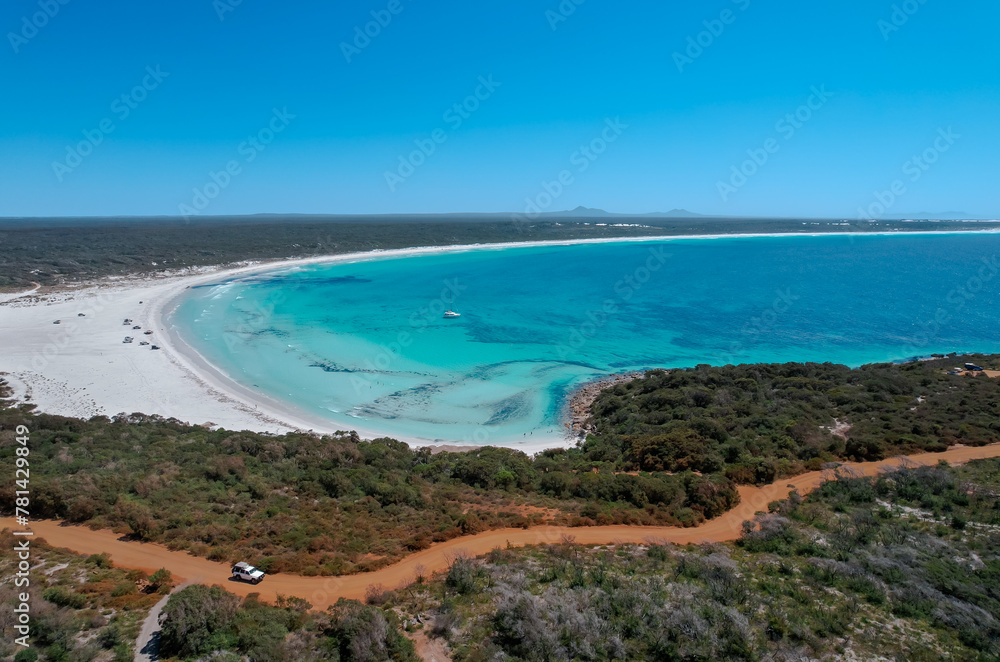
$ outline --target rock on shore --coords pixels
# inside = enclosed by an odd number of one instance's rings
[[[568,403],[568,421],[565,425],[572,435],[583,438],[589,433],[593,432],[593,428],[588,422],[591,416],[591,407],[598,396],[602,391],[620,384],[625,384],[641,377],[645,374],[640,371],[607,376],[587,383],[578,388],[571,396]]]

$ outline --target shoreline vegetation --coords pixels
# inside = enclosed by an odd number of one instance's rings
[[[566,416],[567,420],[564,424],[571,436],[578,440],[586,439],[586,435],[594,431],[590,423],[592,416],[591,408],[595,401],[604,390],[625,384],[641,377],[644,373],[637,371],[633,371],[626,373],[614,374],[596,379],[583,384],[575,389],[568,397],[566,407]]]
[[[105,277],[146,276],[199,268],[343,255],[351,253],[405,249],[418,246],[446,248],[463,245],[499,245],[507,243],[728,236],[928,232],[979,232],[1000,230],[1000,220],[963,221],[947,220],[875,220],[696,218],[666,218],[651,216],[573,216],[518,220],[506,214],[326,217],[302,215],[264,215],[241,217],[208,217],[191,222],[180,218],[0,218],[0,244],[6,248],[0,256],[0,292],[23,290],[36,283],[45,286],[88,283]]]
[[[741,502],[741,485],[764,485],[846,461],[879,461],[893,456],[991,444],[1000,436],[995,409],[1000,382],[991,378],[948,374],[954,358],[903,364],[876,364],[855,369],[829,364],[748,365],[653,371],[602,390],[594,402],[591,433],[577,448],[548,450],[534,457],[510,449],[486,447],[460,453],[413,449],[393,439],[363,440],[356,434],[321,435],[299,432],[276,435],[214,429],[138,413],[81,420],[41,413],[7,399],[0,407],[0,431],[23,424],[32,430],[34,509],[37,517],[63,519],[224,562],[256,558],[265,571],[339,576],[382,568],[430,545],[489,530],[551,525],[580,528],[614,525],[695,527],[730,511]],[[989,368],[1000,364],[1000,355],[965,357]],[[14,448],[6,444],[0,453],[6,460]]]

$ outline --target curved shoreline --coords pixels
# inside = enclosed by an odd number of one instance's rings
[[[191,281],[188,286],[199,285],[262,273],[283,273],[314,265],[342,264],[433,255],[520,248],[598,244],[663,242],[690,240],[852,236],[860,233],[844,232],[822,232],[818,233],[761,233],[598,238],[567,240],[516,242],[423,247],[374,251],[297,259],[275,263],[266,263],[221,272]],[[188,370],[215,389],[231,396],[235,395],[273,420],[291,424],[295,427],[320,432],[334,432],[340,429],[353,429],[365,438],[389,436],[415,447],[437,447],[465,443],[460,440],[431,439],[402,435],[397,432],[386,432],[351,421],[334,422],[258,391],[253,391],[215,365],[184,340],[172,325],[166,324],[171,342],[171,349]],[[576,427],[586,419],[579,411],[581,393],[592,401],[597,392],[591,393],[594,384],[619,383],[621,375],[612,374],[578,385],[562,405],[569,415],[557,421],[557,433],[551,437],[541,433],[528,442],[514,440],[498,441],[495,445],[517,449],[532,454],[551,448],[572,446],[577,442],[582,431]],[[1000,230],[873,232],[863,236],[952,235],[972,232],[1000,234]],[[180,289],[162,305],[159,316],[165,324],[184,295]]]
[[[172,551],[159,544],[127,541],[114,532],[67,525],[57,521],[33,522],[29,528],[51,545],[83,554],[107,553],[117,565],[151,573],[162,567],[168,569],[178,582],[217,584],[238,595],[259,593],[263,599],[274,602],[279,595],[300,597],[309,601],[315,609],[323,610],[341,598],[363,600],[369,587],[381,585],[389,590],[411,583],[418,576],[427,576],[447,569],[453,559],[460,555],[479,556],[499,547],[558,543],[569,539],[578,544],[595,545],[656,542],[692,544],[734,541],[740,536],[742,522],[752,518],[756,512],[765,511],[770,502],[786,498],[793,489],[804,495],[834,476],[834,471],[824,470],[784,479],[763,487],[740,486],[741,502],[737,507],[714,519],[694,528],[625,526],[568,527],[542,526],[525,529],[502,529],[454,539],[415,553],[391,566],[368,573],[335,577],[311,577],[278,574],[270,576],[260,585],[253,586],[229,580],[230,565],[192,556],[186,552]],[[875,462],[841,464],[840,469],[849,475],[871,476],[899,466],[932,466],[943,460],[955,464],[963,464],[972,460],[1000,457],[1000,444],[978,447],[955,446],[942,453],[927,453]],[[0,518],[0,528],[20,530],[12,518]]]
[[[210,361],[184,340],[171,318],[189,288],[262,273],[281,273],[316,265],[346,264],[379,260],[488,250],[612,243],[641,243],[681,238],[722,238],[736,235],[710,235],[703,237],[656,237],[612,238],[440,246],[385,250],[297,259],[245,266],[192,277],[177,284],[167,296],[153,306],[151,316],[159,322],[169,340],[163,346],[177,363],[211,389],[227,396],[237,398],[269,420],[297,429],[325,433],[333,433],[345,429],[354,430],[364,438],[391,437],[415,447],[447,448],[465,444],[460,440],[435,440],[383,432],[350,422],[336,423],[297,408],[294,404],[277,400],[263,393],[249,389]],[[542,434],[528,442],[520,441],[500,442],[496,444],[533,454],[549,448],[566,447],[576,442],[574,437],[564,434],[548,437]],[[767,235],[737,235],[741,238]]]
[[[0,345],[6,349],[0,360],[0,372],[7,372],[17,399],[29,398],[44,412],[81,418],[136,412],[172,417],[196,424],[211,423],[228,429],[278,433],[299,430],[334,432],[340,429],[355,429],[365,437],[385,436],[381,431],[343,421],[339,423],[296,409],[294,404],[275,400],[232,380],[183,341],[169,323],[169,315],[188,287],[268,272],[280,272],[315,265],[404,258],[424,255],[519,248],[612,243],[672,242],[689,240],[852,236],[859,233],[807,233],[803,232],[631,237],[438,246],[373,251],[264,262],[226,268],[203,269],[157,277],[103,280],[78,289],[64,288],[58,292],[33,292],[0,302]],[[152,353],[135,345],[122,345],[124,317],[155,333],[149,338],[163,350]],[[537,436],[529,443],[498,443],[530,453],[572,443],[573,437],[560,425],[555,436]],[[997,234],[999,230],[868,232],[861,236]],[[461,444],[461,440],[404,438],[400,439],[417,446]],[[53,319],[61,319],[61,326],[53,326]]]

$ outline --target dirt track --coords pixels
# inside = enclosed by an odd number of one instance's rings
[[[760,488],[740,487],[741,503],[733,510],[696,528],[622,526],[570,527],[541,526],[528,529],[506,529],[453,539],[409,556],[395,565],[370,573],[340,577],[309,577],[279,574],[267,577],[261,585],[253,586],[229,580],[230,566],[170,550],[160,545],[122,540],[119,535],[107,530],[95,531],[82,527],[62,525],[59,521],[32,522],[31,529],[50,544],[84,554],[108,553],[117,565],[152,572],[162,567],[169,569],[176,580],[219,585],[241,596],[257,591],[265,600],[274,600],[277,594],[306,598],[316,609],[324,609],[340,598],[363,599],[369,586],[378,584],[390,589],[409,583],[419,574],[428,575],[445,569],[457,554],[481,555],[497,547],[555,543],[567,536],[582,544],[642,543],[651,540],[679,543],[724,542],[739,538],[742,523],[773,501],[787,497],[793,487],[803,494],[815,489],[831,472],[809,473]],[[955,447],[943,453],[930,453],[878,462],[845,464],[844,468],[857,474],[871,475],[905,462],[915,465],[933,465],[944,459],[953,464],[1000,456],[1000,443],[980,448]],[[0,528],[19,529],[11,518],[0,518]]]

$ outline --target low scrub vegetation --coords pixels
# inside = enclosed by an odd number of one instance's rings
[[[447,573],[427,584],[381,596],[382,602],[411,615],[408,628],[427,628],[429,636],[445,638],[456,661],[661,660],[773,660],[836,659],[914,661],[983,661],[1000,659],[1000,460],[980,461],[958,470],[946,466],[893,472],[875,479],[842,477],[804,499],[795,494],[745,524],[742,539],[734,545],[677,546],[660,544],[583,547],[567,543],[520,550],[497,550],[480,559],[457,558]]]
[[[41,540],[31,540],[30,602],[30,650],[14,644],[15,608],[20,604],[19,595],[27,588],[14,586],[13,580],[19,559],[13,547],[18,540],[6,529],[0,533],[0,574],[7,580],[0,583],[0,625],[5,634],[0,644],[0,659],[22,662],[38,659],[66,662],[131,662],[140,625],[151,607],[171,590],[173,581],[168,572],[162,570],[149,576],[140,571],[116,568],[105,555],[83,556],[50,547]]]
[[[80,420],[32,412],[0,403],[0,458],[11,460],[15,451],[14,429],[21,423],[32,429],[32,514],[115,530],[140,540],[159,542],[219,561],[249,560],[265,571],[331,575],[370,571],[438,541],[500,527],[525,527],[545,521],[571,525],[610,523],[694,525],[735,505],[739,496],[728,478],[715,476],[653,474],[633,476],[576,465],[560,466],[559,453],[535,460],[517,451],[495,448],[435,455],[390,439],[362,441],[354,433],[322,437],[306,434],[273,435],[216,430],[138,414]],[[0,502],[13,504],[13,485],[0,487]]]
[[[324,612],[315,612],[305,600],[279,597],[275,604],[263,603],[255,593],[241,599],[218,587],[195,585],[171,594],[163,613],[161,651],[165,659],[196,660],[414,662],[418,659],[409,637],[419,632],[443,640],[455,662],[497,660],[526,661],[696,660],[789,661],[807,659],[983,662],[1000,659],[1000,460],[981,460],[956,469],[947,465],[898,470],[873,478],[856,478],[845,473],[804,498],[795,493],[744,524],[742,537],[734,544],[675,546],[652,540],[643,545],[579,546],[571,541],[524,549],[498,549],[478,559],[456,557],[447,572],[393,590],[373,585],[366,604],[343,600]],[[36,542],[33,643],[46,660],[130,660],[139,623],[152,604],[171,589],[171,577],[163,570],[152,575],[115,568],[105,556],[78,556]],[[13,566],[13,535],[0,534],[0,565]],[[13,586],[0,584],[0,602],[13,606]],[[8,641],[0,656],[9,660],[17,652]]]
[[[418,662],[413,645],[401,632],[395,614],[353,601],[342,600],[324,613],[309,612],[310,605],[304,600],[279,598],[277,605],[262,603],[254,593],[242,600],[220,588],[196,585],[188,587],[171,596],[164,610],[161,653],[180,660],[189,660],[212,654],[232,654],[234,659],[247,659],[257,662],[332,660],[340,662]]]
[[[754,365],[651,372],[644,378],[604,391],[593,407],[594,432],[578,448],[549,450],[533,458],[517,451],[488,447],[468,452],[433,454],[390,439],[362,441],[354,432],[322,437],[300,433],[276,435],[220,430],[139,414],[81,420],[38,413],[0,398],[0,459],[13,458],[15,426],[25,424],[32,430],[33,514],[117,531],[220,561],[250,560],[268,572],[347,574],[375,569],[437,542],[490,529],[548,523],[578,526],[613,524],[694,526],[738,504],[738,483],[764,483],[846,459],[877,459],[900,453],[943,450],[952,443],[985,444],[1000,437],[1000,382],[989,378],[946,375],[945,368],[964,358],[898,365],[884,364],[852,369],[830,364]],[[13,486],[0,487],[0,502],[11,504]],[[997,357],[970,357],[991,366]]]

